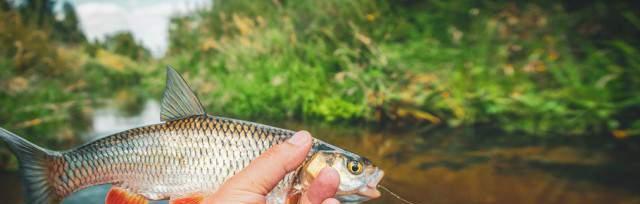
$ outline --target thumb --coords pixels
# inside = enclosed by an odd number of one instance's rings
[[[300,202],[302,204],[333,204],[340,203],[334,197],[338,189],[340,181],[340,177],[337,171],[330,167],[326,167],[321,170],[317,177],[312,181],[307,191],[303,193]]]
[[[265,195],[271,191],[285,176],[289,172],[295,170],[305,159],[312,145],[312,137],[307,131],[301,131],[294,134],[294,136],[286,141],[271,148],[252,161],[247,167],[228,180],[221,188],[232,189],[261,195]]]

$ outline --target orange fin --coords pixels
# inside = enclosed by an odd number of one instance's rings
[[[105,204],[148,204],[148,200],[141,195],[133,193],[125,189],[118,187],[112,187],[108,193],[107,196],[105,200]]]
[[[294,193],[296,194],[291,194],[287,195],[287,200],[284,202],[287,204],[295,204],[299,203],[301,197],[301,193]]]
[[[199,204],[204,200],[204,196],[201,194],[195,194],[191,195],[177,198],[170,198],[172,199],[168,202],[171,204]]]

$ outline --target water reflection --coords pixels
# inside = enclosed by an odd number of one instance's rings
[[[82,137],[85,141],[105,136],[124,130],[156,123],[160,123],[160,119],[159,115],[160,109],[160,104],[156,101],[149,100],[145,102],[138,112],[138,114],[133,114],[129,111],[122,111],[116,106],[109,106],[102,108],[96,110],[92,122],[92,132],[86,134]]]
[[[625,163],[617,162],[604,152],[585,151],[567,146],[556,146],[548,147],[536,145],[501,146],[497,145],[477,145],[473,139],[461,138],[459,134],[448,132],[434,132],[426,133],[407,131],[371,129],[367,127],[342,127],[293,123],[276,124],[265,122],[265,123],[293,129],[308,129],[317,137],[367,157],[386,170],[386,177],[381,183],[409,200],[419,203],[591,203],[640,203],[639,186],[640,173],[637,163]],[[135,127],[159,122],[160,103],[154,101],[147,101],[136,109],[135,114],[123,113],[122,105],[112,104],[95,109],[90,132],[83,134],[82,139],[87,140]],[[110,185],[103,185],[82,190],[65,199],[64,204],[89,203],[102,203]],[[4,200],[14,203],[20,203],[22,198],[16,173],[3,172],[0,176],[5,181],[0,184],[0,190]],[[393,197],[383,192],[383,197],[369,203],[402,203]]]
[[[370,158],[387,172],[382,184],[392,189],[407,199],[421,203],[640,203],[640,196],[636,195],[640,189],[638,168],[631,168],[638,163],[617,163],[605,153],[589,151],[566,146],[553,146],[547,147],[535,145],[525,146],[490,146],[478,147],[457,134],[432,132],[428,134],[421,133],[384,130],[369,130],[363,126],[345,130],[339,128],[298,126],[289,126],[295,129],[310,129],[316,136]],[[388,194],[383,193],[383,198],[371,203],[402,203]],[[447,139],[431,141],[433,134],[444,134]]]

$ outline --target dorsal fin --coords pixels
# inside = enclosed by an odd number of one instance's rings
[[[167,66],[167,79],[166,86],[161,103],[161,121],[170,121],[196,115],[207,115],[199,100],[195,94],[190,88],[186,82],[171,66]]]

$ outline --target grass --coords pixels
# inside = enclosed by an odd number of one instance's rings
[[[538,136],[602,134],[624,137],[638,134],[640,124],[637,115],[628,115],[628,111],[637,111],[640,103],[636,88],[640,86],[637,42],[620,37],[596,42],[576,32],[577,22],[588,17],[578,12],[568,12],[560,3],[547,6],[519,3],[481,3],[473,1],[439,2],[343,1],[284,2],[218,1],[212,8],[190,16],[172,19],[170,54],[161,62],[173,65],[185,73],[211,111],[245,118],[296,119],[337,123],[365,121],[398,124],[463,126],[486,125],[510,132]],[[149,87],[161,87],[157,76],[146,80]],[[630,20],[638,17],[633,13],[623,12]]]

